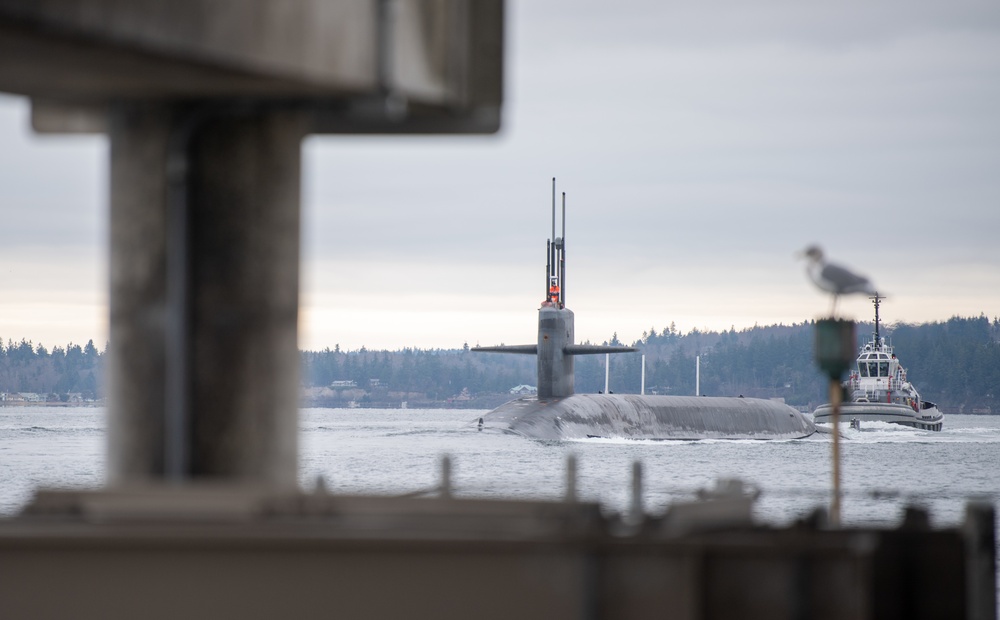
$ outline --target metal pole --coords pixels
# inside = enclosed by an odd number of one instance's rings
[[[552,244],[550,252],[551,262],[549,277],[556,275],[555,247],[556,215],[556,180],[553,176],[552,183],[552,228],[550,240]]]
[[[854,322],[832,318],[816,321],[816,359],[821,369],[829,378],[829,398],[832,410],[833,437],[832,448],[832,474],[833,490],[830,508],[829,520],[832,527],[839,527],[841,522],[840,452],[839,441],[840,437],[839,420],[842,391],[840,379],[850,366],[854,356],[855,338]]]
[[[544,280],[544,299],[549,300],[552,271],[552,265],[553,247],[554,241],[550,239],[547,243],[546,254],[546,265],[545,270],[546,274]]]
[[[566,459],[566,484],[565,501],[572,503],[577,501],[577,461],[575,455],[569,454]]]
[[[841,396],[841,389],[838,381],[831,379],[829,389],[832,408],[832,423],[833,427],[832,460],[833,494],[830,509],[830,525],[836,528],[840,528],[841,516],[840,456],[839,439],[839,412]]]
[[[642,354],[641,359],[641,384],[640,395],[644,395],[645,383],[645,366],[646,358],[645,354]]]
[[[566,240],[566,207],[565,192],[562,195],[562,229],[561,246],[559,259],[559,276],[560,296],[559,300],[561,308],[565,306],[565,262]]]
[[[442,455],[440,462],[440,471],[441,475],[440,488],[440,497],[445,498],[452,498],[452,473],[451,460],[448,455]]]
[[[642,496],[643,492],[643,478],[642,463],[639,461],[634,461],[632,469],[632,479],[631,498],[629,514],[634,524],[641,521],[644,513]]]
[[[880,328],[879,307],[881,298],[876,291],[875,297],[870,298],[874,300],[875,316],[875,340],[877,345],[880,344]]]

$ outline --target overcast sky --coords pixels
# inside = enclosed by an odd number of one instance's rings
[[[301,348],[420,348],[533,342],[542,294],[545,241],[550,233],[551,177],[567,195],[567,302],[577,315],[577,340],[638,339],[648,328],[726,329],[815,319],[829,311],[829,300],[809,283],[796,253],[814,241],[833,259],[867,275],[891,297],[882,309],[885,320],[919,322],[1000,313],[1000,3],[996,2],[630,2],[534,0],[508,3],[504,127],[498,136],[437,138],[313,137],[304,144]],[[0,208],[3,215],[0,258],[0,337],[52,345],[106,340],[107,143],[102,137],[35,136],[28,130],[28,102],[0,95]],[[862,297],[840,303],[845,316],[868,320],[871,304]]]

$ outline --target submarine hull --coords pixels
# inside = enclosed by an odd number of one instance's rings
[[[483,417],[483,428],[501,430],[534,439],[559,440],[599,437],[654,440],[739,439],[796,439],[809,436],[817,431],[813,422],[800,412],[782,403],[754,398],[662,396],[653,395],[577,394],[555,399],[522,398],[504,404]]]

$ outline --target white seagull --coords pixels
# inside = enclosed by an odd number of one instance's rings
[[[877,291],[868,279],[841,266],[826,262],[822,251],[817,245],[811,245],[801,253],[810,262],[807,266],[807,273],[815,284],[821,289],[833,293],[833,300],[831,314],[835,313],[838,297],[843,294],[865,293],[869,295],[876,295]]]

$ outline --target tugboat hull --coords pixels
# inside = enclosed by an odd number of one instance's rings
[[[874,421],[894,423],[924,430],[940,431],[943,424],[943,414],[933,403],[925,402],[921,404],[928,405],[918,412],[908,405],[892,403],[849,402],[840,404],[840,422],[847,422],[855,420],[861,423]],[[827,403],[814,410],[814,420],[815,424],[832,423],[832,407]]]

